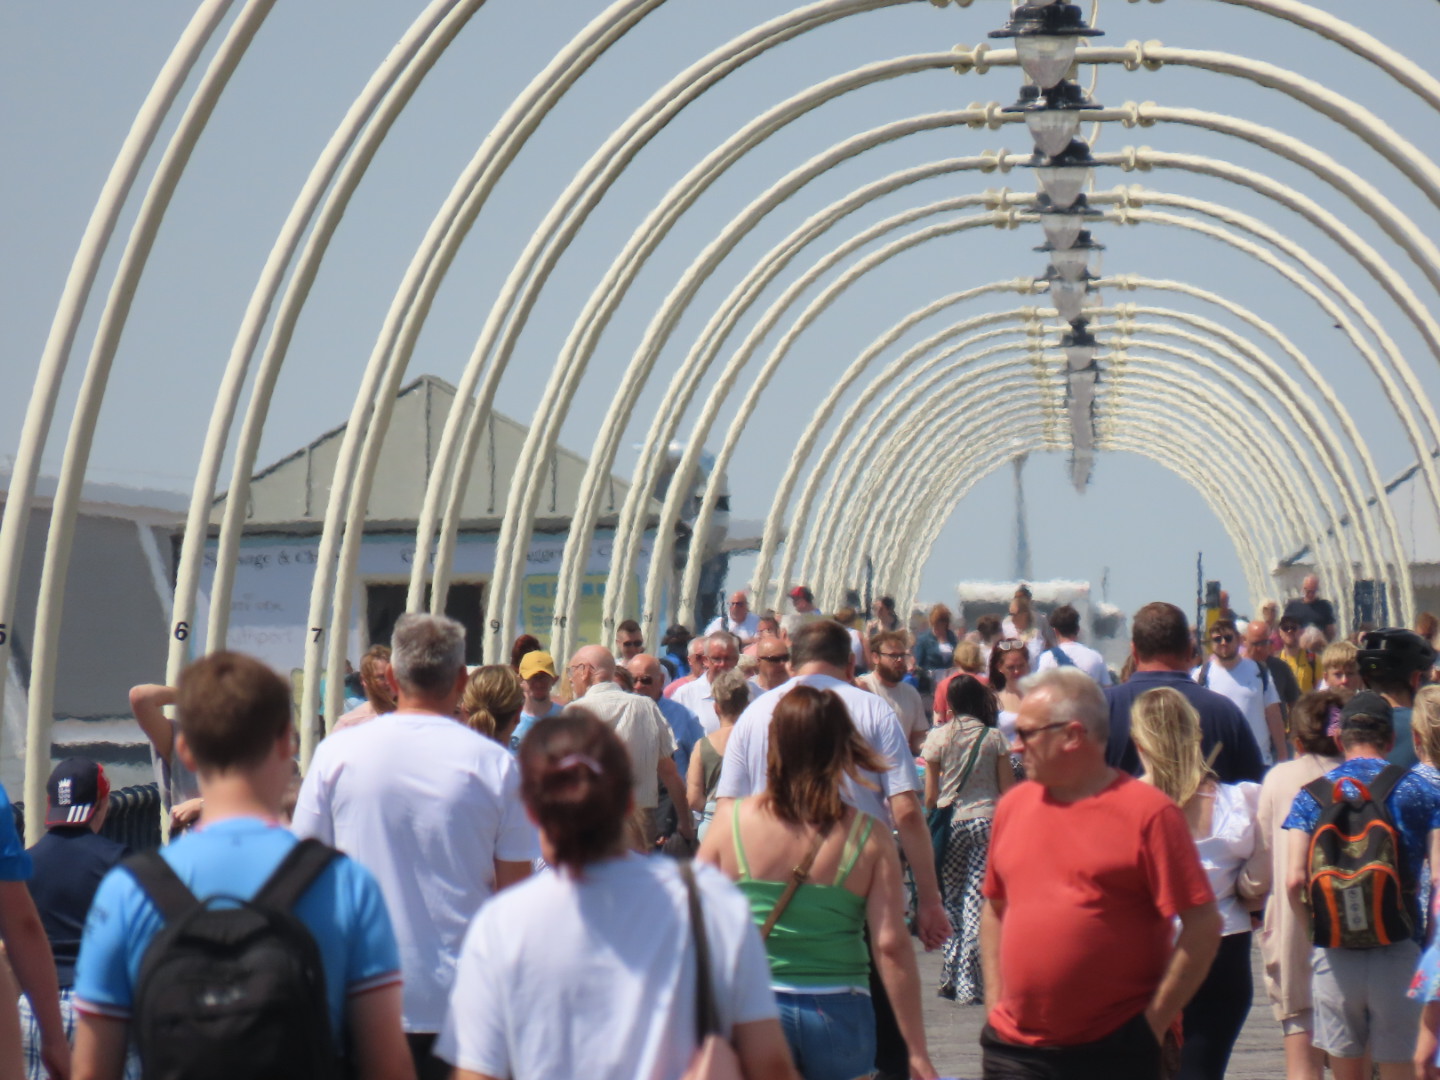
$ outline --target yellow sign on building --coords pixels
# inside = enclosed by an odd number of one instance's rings
[[[538,574],[525,576],[523,617],[526,631],[536,637],[546,649],[550,648],[558,576],[554,574]],[[581,580],[578,625],[573,639],[576,644],[611,644],[602,627],[602,610],[608,575],[601,573],[585,575]],[[633,611],[637,605],[637,587],[633,579],[627,585],[626,607]],[[565,658],[556,658],[562,663]]]

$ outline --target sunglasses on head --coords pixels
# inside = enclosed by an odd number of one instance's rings
[[[1007,652],[1026,648],[1026,643],[1017,639],[998,642],[995,647],[1002,652]]]

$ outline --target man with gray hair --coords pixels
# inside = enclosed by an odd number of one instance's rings
[[[1016,785],[999,801],[993,823],[981,924],[981,952],[989,1020],[980,1037],[986,1078],[1038,1077],[1155,1080],[1160,1074],[1161,1046],[1172,1021],[1201,985],[1220,944],[1221,918],[1183,813],[1165,794],[1106,764],[1110,708],[1094,680],[1076,668],[1060,667],[1026,678],[1013,749],[1023,755],[1030,783]],[[1176,939],[1171,922],[1177,916],[1182,927]]]
[[[723,672],[735,668],[739,660],[740,643],[734,635],[724,630],[717,630],[705,636],[704,657],[705,670],[691,682],[676,690],[672,698],[689,709],[698,719],[706,734],[712,734],[719,729],[719,720],[716,712],[711,680]],[[762,692],[758,685],[750,681],[752,700]]]
[[[695,827],[674,755],[677,747],[672,729],[654,701],[640,694],[627,692],[616,683],[616,665],[613,655],[602,646],[593,645],[580,648],[572,657],[568,670],[573,695],[572,700],[612,728],[628,750],[633,772],[635,805],[640,814],[645,847],[651,849],[660,835],[658,818],[659,786],[663,784],[676,810],[678,832],[689,841],[695,838]]]
[[[317,749],[299,794],[291,828],[301,837],[314,837],[341,849],[367,867],[379,882],[399,943],[403,981],[403,1021],[420,1080],[449,1076],[449,1069],[430,1050],[444,1018],[458,954],[467,925],[482,903],[498,890],[525,877],[539,851],[537,834],[525,814],[519,797],[520,777],[513,758],[502,746],[457,722],[454,711],[467,682],[464,627],[453,619],[425,614],[403,614],[395,626],[388,679],[397,708],[367,723],[332,734]]]

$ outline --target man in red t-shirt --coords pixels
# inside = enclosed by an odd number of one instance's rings
[[[1017,785],[999,802],[994,819],[980,930],[988,1022],[981,1036],[985,1080],[1158,1080],[1162,1035],[1203,981],[1220,942],[1221,919],[1183,814],[1165,794],[1105,764],[1109,709],[1100,688],[1078,668],[1058,667],[1029,678],[1017,722],[1014,749],[1022,753],[1031,782]]]

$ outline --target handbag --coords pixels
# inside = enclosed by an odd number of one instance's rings
[[[696,956],[696,1030],[699,1044],[681,1080],[743,1080],[743,1073],[738,1056],[727,1038],[722,1034],[714,995],[708,942],[698,890],[690,861],[682,860],[679,864],[680,873],[687,889],[692,938]]]
[[[927,822],[930,832],[937,875],[941,872],[946,847],[948,843],[949,833],[954,813],[954,805],[953,801],[942,808],[938,806],[927,813]],[[963,788],[975,767],[984,741],[988,734],[988,731],[980,733],[972,747],[956,786],[956,794]]]

